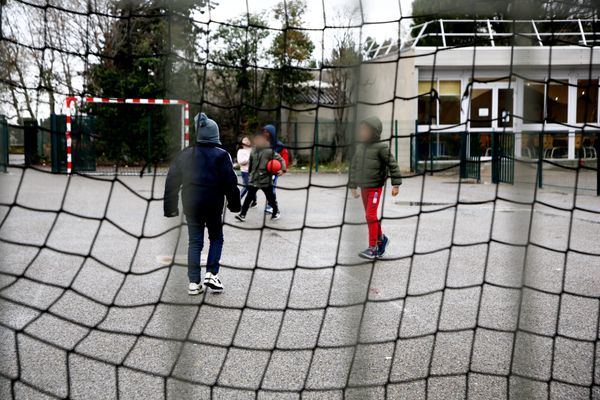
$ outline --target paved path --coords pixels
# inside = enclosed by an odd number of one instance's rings
[[[226,214],[225,243],[222,273],[226,293],[189,297],[186,293],[186,232],[175,220],[162,218],[163,177],[93,177],[67,177],[14,168],[0,179],[0,398],[39,399],[44,395],[82,399],[148,399],[212,398],[226,399],[332,399],[462,399],[544,399],[572,399],[600,397],[600,369],[596,368],[600,287],[600,199],[594,196],[594,175],[581,173],[576,194],[574,174],[560,171],[546,172],[546,189],[535,191],[533,171],[525,167],[517,171],[517,185],[459,184],[454,176],[407,177],[398,198],[384,196],[383,229],[393,239],[385,260],[366,264],[355,254],[367,245],[360,200],[347,199],[344,174],[295,174],[284,177],[278,190],[283,216],[276,222],[265,221],[261,208],[252,210],[242,225]]]

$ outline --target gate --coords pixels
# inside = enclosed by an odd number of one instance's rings
[[[481,176],[481,151],[480,136],[478,132],[463,132],[461,136],[460,165],[460,177],[463,179],[474,179],[480,182]]]
[[[496,132],[498,131],[492,133],[492,183],[514,183],[514,134],[511,132]]]

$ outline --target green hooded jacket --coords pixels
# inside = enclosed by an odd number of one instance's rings
[[[361,121],[373,128],[374,136],[370,142],[357,144],[355,153],[351,161],[349,173],[349,188],[374,188],[383,187],[388,176],[391,178],[391,182],[394,187],[402,184],[401,171],[395,158],[391,153],[390,148],[388,143],[380,140],[382,129],[381,121],[376,117],[371,117]]]
[[[271,148],[266,148],[253,148],[253,149],[250,155],[249,166],[249,184],[255,187],[262,188],[269,187],[272,183],[273,174],[269,173],[267,169],[267,165],[270,160],[275,159],[281,163],[284,173],[287,169],[285,161],[280,155]]]

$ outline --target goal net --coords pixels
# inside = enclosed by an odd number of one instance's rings
[[[599,341],[600,327],[600,215],[599,16],[595,2],[505,2],[444,1],[232,0],[222,1],[0,0],[0,399],[65,399],[600,399]],[[188,296],[186,218],[163,218],[165,174],[179,150],[196,144],[196,131],[188,121],[202,111],[219,124],[221,145],[235,159],[242,140],[272,124],[290,157],[289,171],[277,180],[276,192],[282,218],[271,221],[262,193],[242,224],[228,211],[223,212],[224,246],[219,275],[226,291]],[[379,134],[370,145],[375,178],[386,176],[381,193],[359,189],[354,199],[349,168],[358,155],[366,118]],[[369,245],[365,210],[376,201],[381,229],[390,241],[384,255],[371,261],[357,255]],[[402,180],[397,197],[389,175],[400,177],[380,160],[397,160]]]
[[[189,104],[187,101],[172,99],[118,98],[110,98],[88,97],[81,98],[69,96],[66,100],[66,123],[65,130],[66,150],[67,174],[71,174],[73,165],[72,154],[72,115],[77,104],[113,104],[150,105],[174,105],[181,106],[181,148],[183,149],[189,146]],[[151,143],[152,139],[151,124],[151,120],[149,117],[148,122],[147,152],[148,156],[145,164],[152,164],[152,154]],[[92,132],[89,136],[97,138],[102,136],[96,135]]]

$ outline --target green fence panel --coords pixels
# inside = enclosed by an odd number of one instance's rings
[[[66,127],[66,115],[51,114],[51,121],[51,169],[53,173],[67,173],[66,141],[65,135]]]
[[[86,172],[92,172],[96,170],[96,156],[94,135],[95,119],[93,116],[78,116],[72,118],[72,149],[73,171]],[[66,116],[60,115],[52,114],[51,119],[51,164],[53,173],[66,173],[67,169],[66,156],[66,139],[65,135],[66,127]]]
[[[9,148],[8,129],[8,125],[7,121],[4,116],[0,116],[0,172],[7,172],[9,161]]]
[[[497,131],[492,133],[492,183],[508,183],[512,184],[514,181],[514,134],[511,132],[499,132]]]
[[[461,136],[460,165],[460,177],[464,179],[475,179],[480,183],[481,177],[481,151],[480,134],[477,132],[463,132]]]

